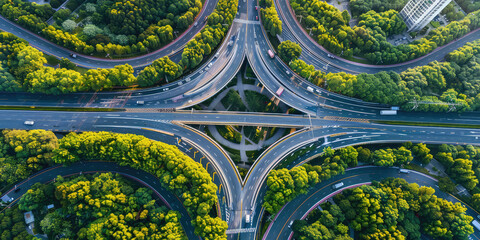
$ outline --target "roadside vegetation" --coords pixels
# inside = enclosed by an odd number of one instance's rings
[[[380,182],[373,182],[371,186],[365,186],[358,188],[345,190],[331,200],[321,205],[321,209],[316,209],[303,220],[296,220],[291,228],[294,232],[294,239],[327,239],[331,238],[352,239],[350,230],[355,231],[355,238],[366,239],[382,239],[386,238],[405,239],[420,239],[421,233],[426,234],[436,239],[460,239],[472,233],[473,229],[470,224],[472,217],[465,215],[466,208],[459,204],[455,204],[433,196],[434,190],[430,188],[420,188],[415,184],[408,184],[404,179],[386,179]],[[398,166],[416,170],[431,175],[439,180],[438,186],[442,191],[454,194],[478,210],[480,206],[480,200],[479,188],[475,186],[478,181],[475,175],[480,166],[476,163],[480,160],[480,147],[472,146],[432,145],[406,143],[393,145],[397,148],[385,147],[390,145],[368,145],[355,148],[350,146],[336,150],[326,148],[323,155],[315,158],[306,164],[289,169],[283,168],[272,170],[267,179],[267,193],[264,199],[264,207],[269,215],[274,215],[288,202],[300,195],[309,192],[314,185],[338,174],[342,174],[347,167],[355,166],[359,163],[380,166]],[[433,174],[416,164],[427,165],[434,157],[445,166],[447,177],[440,177]],[[470,195],[459,196],[457,188],[458,183],[469,188]],[[427,193],[433,197],[424,198],[425,207],[419,207],[417,197]],[[459,214],[448,218],[441,217],[451,211],[452,207],[456,209],[451,213]],[[401,200],[409,207],[404,208],[392,202]],[[381,208],[376,207],[376,201],[382,201]],[[405,193],[416,198],[403,198]],[[434,167],[432,171],[440,171]],[[390,186],[385,190],[385,184]],[[309,151],[308,147],[302,151]],[[398,191],[407,191],[402,194]]]
[[[126,56],[134,54],[144,54],[162,47],[173,40],[174,31],[181,32],[188,28],[202,8],[202,2],[198,0],[175,1],[171,0],[159,2],[149,0],[132,2],[123,0],[107,1],[90,1],[80,6],[75,13],[71,13],[84,1],[80,1],[76,4],[67,5],[68,9],[60,9],[56,11],[48,4],[41,5],[17,0],[12,1],[2,0],[0,3],[3,7],[0,12],[3,16],[36,33],[37,32],[48,40],[79,53],[88,54],[118,56]],[[50,25],[45,21],[52,16],[56,23]],[[68,3],[76,2],[73,0]]]
[[[57,177],[55,182],[46,184],[36,183],[20,199],[18,208],[26,212],[31,210],[34,214],[35,224],[34,232],[47,235],[51,239],[63,238],[74,239],[118,239],[122,238],[129,239],[165,239],[169,238],[180,239],[187,239],[180,223],[180,214],[175,211],[169,210],[158,201],[154,200],[152,190],[136,185],[117,174],[107,173],[98,173],[93,175],[84,175],[68,178]],[[47,205],[54,204],[54,207],[47,210]]]
[[[303,60],[297,59],[298,54],[286,54],[298,48],[298,44],[285,42],[281,44],[279,55],[282,60],[288,64],[293,71],[311,82],[328,90],[367,101],[401,106],[404,111],[423,111],[446,112],[453,110],[448,104],[455,104],[455,111],[474,111],[480,109],[480,86],[477,82],[480,75],[478,69],[480,62],[480,40],[465,44],[466,45],[446,55],[446,62],[432,62],[424,66],[420,66],[398,73],[392,71],[373,74],[362,73],[358,75],[348,74],[343,72],[326,74],[319,70],[315,70],[313,65],[306,64]],[[420,104],[414,109],[416,101],[438,102],[438,104]]]
[[[480,27],[480,11],[473,12],[460,21],[454,21],[444,27],[440,27],[429,32],[427,36],[419,40],[414,41],[409,44],[402,44],[398,46],[393,45],[387,41],[387,37],[403,32],[406,27],[403,21],[396,10],[388,10],[381,6],[378,10],[387,10],[384,12],[376,12],[373,10],[366,11],[369,6],[361,3],[355,4],[354,13],[359,15],[359,21],[358,25],[352,28],[349,25],[350,17],[347,11],[340,12],[337,8],[325,2],[318,0],[292,0],[290,3],[295,12],[296,16],[302,16],[304,20],[302,24],[307,30],[311,30],[315,40],[334,54],[347,58],[354,56],[363,57],[367,59],[374,64],[393,64],[408,61],[425,55],[431,52],[435,49],[457,39],[474,30]],[[387,3],[397,4],[397,2],[387,1]],[[373,3],[370,7],[374,7]]]
[[[371,151],[370,149],[361,147],[355,148],[351,146],[337,150],[334,150],[329,147],[324,150],[324,154],[310,161],[310,163],[294,167],[291,169],[284,168],[273,170],[268,174],[267,181],[268,186],[263,205],[266,211],[273,215],[277,213],[286,203],[292,200],[299,195],[307,193],[310,188],[317,184],[334,176],[344,174],[346,168],[358,166],[358,162],[372,164],[378,166],[399,166],[410,163],[413,160],[412,151],[403,146],[396,149],[387,148]],[[420,154],[427,150],[422,148],[417,151]]]
[[[227,228],[227,224],[216,216],[214,207],[217,201],[217,187],[212,181],[211,177],[201,165],[179,151],[176,147],[148,139],[142,136],[130,134],[119,134],[104,132],[86,132],[81,134],[71,133],[59,140],[52,132],[41,130],[3,130],[0,140],[0,185],[4,187],[0,191],[4,192],[15,183],[24,179],[43,168],[57,164],[68,164],[84,160],[94,160],[114,161],[120,165],[127,166],[143,170],[152,174],[159,178],[164,187],[168,189],[181,198],[192,219],[192,223],[195,227],[195,234],[205,239],[226,239],[225,232]]]
[[[474,219],[465,213],[467,209],[459,203],[453,203],[445,199],[435,196],[435,190],[431,188],[407,183],[404,179],[394,178],[388,178],[379,182],[375,181],[370,185],[366,185],[351,189],[346,189],[332,199],[334,203],[328,202],[321,205],[321,209],[314,209],[305,220],[296,220],[292,226],[295,239],[350,239],[350,229],[355,230],[355,238],[362,239],[421,239],[422,233],[436,239],[466,239],[475,231],[470,223]]]
[[[262,21],[264,28],[270,35],[272,37],[276,38],[276,36],[282,33],[282,21],[280,20],[274,4],[273,0],[260,0],[259,3],[260,7],[262,7],[260,10]]]
[[[66,60],[60,61],[60,68],[47,67],[43,66],[47,61],[43,54],[37,50],[29,46],[27,42],[9,33],[0,33],[0,48],[4,50],[0,56],[0,91],[16,92],[21,91],[50,94],[62,94],[85,91],[97,91],[108,90],[114,87],[126,87],[134,85],[145,87],[164,84],[173,81],[183,74],[194,69],[202,62],[204,57],[211,53],[223,39],[232,23],[239,3],[232,1],[220,0],[214,11],[209,17],[206,26],[187,45],[183,52],[180,63],[176,63],[170,60],[168,56],[156,60],[139,73],[138,77],[133,76],[133,68],[128,64],[117,66],[113,69],[91,69],[82,74],[74,70],[74,66]],[[42,20],[30,22],[24,24],[18,19],[20,25],[28,28],[33,23],[38,29],[32,31],[42,31],[47,39],[80,53],[90,54],[94,51],[120,55],[134,51],[144,53],[155,50],[166,43],[167,39],[171,39],[171,28],[168,24],[188,25],[193,22],[194,14],[198,13],[202,5],[200,1],[180,2],[169,4],[166,10],[162,2],[162,8],[143,10],[134,5],[140,3],[119,2],[110,9],[107,5],[112,2],[107,1],[100,4],[87,4],[92,14],[84,18],[96,19],[106,25],[103,29],[91,24],[85,26],[87,33],[98,43],[94,47],[83,41],[85,33],[80,34],[83,38],[56,28],[52,26],[47,26],[43,21],[53,14],[48,4],[42,6],[40,11],[38,6],[16,0],[11,2],[6,2],[0,13],[4,16],[12,20],[19,18],[26,20],[38,18],[36,14],[42,13]],[[123,46],[112,42],[112,38],[118,38],[125,42],[142,40],[136,44]],[[155,23],[147,25],[155,19],[146,13],[162,16],[166,14],[167,18]],[[131,35],[116,35],[112,32],[123,32],[125,27],[127,31],[132,31]],[[97,13],[97,9],[101,11],[108,11],[112,16],[107,17]],[[183,10],[187,11],[184,15],[175,17],[172,13]],[[64,11],[59,11],[53,18],[61,18]],[[143,19],[133,22],[128,19],[135,19],[134,15]],[[143,4],[156,4],[151,1]],[[102,42],[109,42],[105,46]],[[161,12],[164,10],[170,13]]]

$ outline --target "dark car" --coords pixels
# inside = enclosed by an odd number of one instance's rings
[[[14,191],[15,193],[21,190],[21,188],[16,188]]]

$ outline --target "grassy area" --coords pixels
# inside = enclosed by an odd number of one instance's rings
[[[255,79],[247,78],[248,79],[244,78],[242,80],[243,85],[244,84],[255,85],[256,80]]]
[[[251,151],[246,151],[246,156],[247,154],[248,160],[251,164],[252,163],[265,151],[266,147],[261,148],[263,149]]]
[[[231,142],[238,144],[240,144],[242,139],[242,134],[235,130],[236,129],[232,126],[228,126],[220,125],[216,127],[220,135],[225,139]]]
[[[270,42],[275,50],[276,52],[278,48],[278,47],[280,44],[280,42],[278,38],[276,37],[271,36],[271,33],[270,35],[267,31],[266,34],[268,37]]]
[[[245,93],[246,98],[248,106],[250,107],[250,111],[255,112],[262,112],[277,113],[281,113],[281,110],[266,96],[253,91],[246,90]]]
[[[371,64],[371,62],[366,59],[360,59],[352,56],[350,57],[345,57],[345,59],[355,62],[360,63],[367,64]]]
[[[0,110],[24,110],[45,111],[63,111],[84,112],[110,112],[123,111],[122,109],[110,108],[89,108],[69,107],[40,107],[30,106],[32,107],[24,106],[0,106]]]
[[[436,127],[443,127],[462,128],[471,128],[480,129],[480,125],[464,124],[441,123],[437,123],[419,122],[398,121],[394,121],[376,120],[372,121],[372,122],[380,124],[399,125],[419,126]]]
[[[251,78],[255,78],[256,77],[252,69],[248,64],[246,67],[246,76]]]
[[[89,69],[82,67],[77,66],[73,69],[76,71],[80,73],[81,74],[85,74]]]
[[[240,175],[242,178],[242,179],[245,178],[246,175],[248,171],[248,169],[236,166],[238,170]]]
[[[55,66],[59,64],[60,60],[55,57],[55,56],[44,54],[45,57],[47,61],[47,64],[51,66]]]
[[[440,27],[440,23],[436,21],[431,21],[430,23],[433,28],[436,28]]]
[[[242,101],[242,100],[238,92],[232,89],[230,89],[226,96],[221,100],[221,102],[225,108],[228,108],[230,105],[229,111],[242,111],[242,112],[246,111],[246,107]]]

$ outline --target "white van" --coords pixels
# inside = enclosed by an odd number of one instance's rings
[[[403,173],[407,174],[411,171],[410,170],[406,169],[401,169],[400,168],[399,173]]]
[[[314,91],[314,89],[312,87],[308,86],[307,88],[307,92],[308,91],[313,93]]]
[[[332,186],[333,189],[335,190],[343,187],[345,185],[343,184],[345,183],[341,182],[339,183],[338,183]]]
[[[34,121],[28,120],[24,122],[24,125],[31,126],[35,125],[34,124]]]

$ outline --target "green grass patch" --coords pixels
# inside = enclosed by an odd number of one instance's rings
[[[351,57],[347,57],[343,58],[354,62],[366,64],[371,64],[371,62],[366,59],[361,58],[357,58],[352,56]]]
[[[263,153],[266,148],[265,147],[259,150],[247,151],[246,150],[246,154],[248,158],[248,160],[251,164],[252,163],[262,154],[260,153]]]
[[[462,128],[469,128],[480,129],[480,125],[464,124],[441,123],[418,122],[398,121],[393,121],[377,120],[373,120],[372,122],[381,124],[398,125],[420,126],[435,127],[443,127]]]
[[[242,111],[242,112],[246,111],[246,107],[243,102],[238,92],[232,89],[230,89],[226,96],[221,100],[221,102],[225,108],[228,108],[230,105],[229,111]]]
[[[256,80],[251,78],[243,78],[242,81],[243,84],[255,85]]]
[[[0,106],[0,110],[23,110],[44,111],[63,111],[84,112],[114,112],[123,111],[122,109],[112,108],[90,108],[70,107],[50,107],[20,106]]]
[[[440,27],[440,23],[436,21],[434,21],[430,22],[430,23],[433,28],[437,28]]]
[[[266,34],[268,37],[270,42],[275,50],[278,52],[278,47],[280,44],[280,42],[278,38],[276,37],[271,36],[271,33],[270,35],[267,31]]]
[[[89,69],[82,67],[77,66],[73,69],[76,71],[82,74],[82,75],[86,73]]]
[[[253,91],[246,90],[245,93],[247,103],[250,109],[250,111],[255,112],[262,112],[277,113],[281,113],[281,109],[272,102],[270,100],[267,96],[258,93]]]
[[[235,129],[233,126],[228,126],[220,125],[216,127],[220,135],[225,139],[231,142],[235,143],[240,144],[242,139],[242,135],[237,131]]]
[[[47,64],[51,66],[55,66],[59,64],[60,60],[55,57],[55,56],[44,54],[47,61]]]
[[[252,68],[248,65],[246,67],[246,76],[250,78],[256,78],[256,75],[254,73]]]

